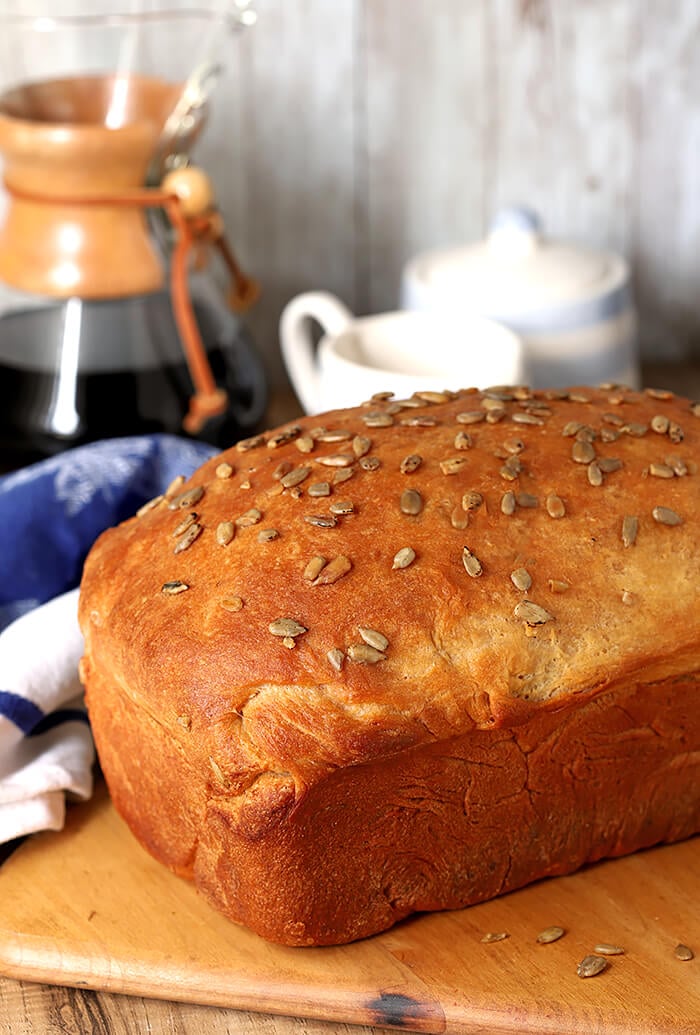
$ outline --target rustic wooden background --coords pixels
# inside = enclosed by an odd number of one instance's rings
[[[214,176],[231,235],[242,256],[263,282],[265,294],[251,322],[278,375],[276,323],[281,306],[298,290],[321,287],[337,292],[358,313],[395,307],[402,264],[423,248],[480,238],[499,205],[524,201],[539,210],[550,233],[623,251],[633,264],[645,356],[657,358],[700,356],[700,4],[695,0],[457,0],[258,0],[259,22],[251,32],[233,41],[230,67],[215,99],[213,116],[198,155]]]
[[[700,356],[700,7],[697,0],[257,0],[258,25],[228,42],[228,64],[196,156],[213,176],[232,240],[244,263],[262,280],[264,294],[250,321],[275,383],[284,383],[276,333],[280,308],[296,292],[311,288],[330,288],[358,313],[378,311],[396,306],[401,266],[417,250],[480,238],[499,205],[525,202],[538,209],[550,234],[623,251],[633,264],[645,357],[677,359]],[[89,11],[93,0],[77,0]]]

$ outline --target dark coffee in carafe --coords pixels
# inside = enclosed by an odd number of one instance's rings
[[[114,300],[90,301],[77,298],[0,314],[0,465],[5,471],[49,456],[70,447],[103,438],[163,432],[184,435],[182,424],[194,389],[166,291]],[[209,305],[205,298],[194,299],[194,311],[215,379],[228,393],[227,411],[206,423],[196,437],[222,448],[255,431],[262,423],[267,401],[265,372],[245,326],[223,307]]]

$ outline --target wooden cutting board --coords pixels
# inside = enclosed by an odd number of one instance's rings
[[[71,808],[64,832],[36,835],[24,843],[0,868],[0,972],[10,977],[197,1003],[426,1032],[552,1035],[697,1035],[700,1031],[700,838],[594,866],[570,877],[552,879],[467,910],[416,917],[377,937],[339,948],[293,949],[272,945],[214,913],[190,886],[153,861],[132,839],[101,786],[91,802]],[[601,940],[625,947],[600,976],[584,980],[576,976],[576,964]],[[567,935],[550,945],[536,944],[537,933],[553,924],[565,926]],[[673,953],[679,941],[695,948],[696,958],[682,963]],[[486,932],[508,932],[507,939],[485,944],[480,940]]]

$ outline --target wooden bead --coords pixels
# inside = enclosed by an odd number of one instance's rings
[[[211,181],[207,174],[197,166],[189,166],[167,173],[162,182],[162,189],[168,193],[176,195],[180,201],[183,212],[188,217],[193,217],[201,215],[211,209],[214,203],[214,193]]]

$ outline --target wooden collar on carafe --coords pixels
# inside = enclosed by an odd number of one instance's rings
[[[216,384],[195,316],[189,286],[188,270],[194,248],[201,264],[203,247],[212,246],[217,248],[229,272],[231,282],[227,297],[228,305],[236,312],[244,312],[258,299],[260,291],[258,282],[243,273],[225,236],[223,220],[214,203],[214,192],[209,177],[198,167],[188,166],[168,172],[159,188],[140,188],[94,195],[60,197],[24,191],[6,183],[7,192],[15,197],[34,202],[83,206],[126,206],[163,208],[175,232],[176,240],[170,267],[170,287],[174,314],[194,389],[183,423],[184,431],[196,435],[208,420],[225,412],[228,404],[227,392]]]

